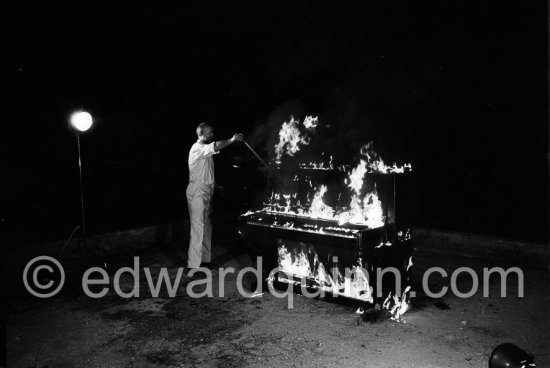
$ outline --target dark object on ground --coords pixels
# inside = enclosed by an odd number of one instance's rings
[[[531,367],[535,367],[533,357],[515,345],[510,343],[505,343],[496,347],[491,354],[489,361],[489,368],[518,368],[522,367],[526,368]]]
[[[451,309],[449,305],[442,301],[439,301],[434,304],[438,309],[443,310],[447,310]]]
[[[384,321],[388,319],[387,311],[382,309],[380,304],[377,303],[370,308],[364,311],[362,315],[362,320],[365,321],[373,323],[380,322]]]

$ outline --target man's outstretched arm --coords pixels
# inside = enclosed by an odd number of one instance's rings
[[[245,139],[244,138],[243,134],[237,133],[231,139],[219,141],[215,142],[214,147],[216,151],[219,151],[227,147],[236,141],[241,142]]]

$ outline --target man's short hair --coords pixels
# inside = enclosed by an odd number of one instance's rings
[[[213,127],[205,122],[203,122],[199,124],[196,129],[196,132],[199,137],[203,135],[205,129],[210,128],[212,129]]]

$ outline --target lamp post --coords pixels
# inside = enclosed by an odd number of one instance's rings
[[[85,239],[86,235],[85,215],[84,206],[83,184],[82,171],[81,151],[80,140],[80,135],[90,129],[93,123],[92,116],[88,112],[84,111],[77,111],[71,115],[69,122],[70,122],[70,128],[75,135],[77,140],[78,156],[78,160],[80,183],[80,195],[81,209],[82,231],[82,238]]]

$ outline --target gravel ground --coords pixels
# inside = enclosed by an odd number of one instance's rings
[[[517,298],[517,280],[512,276],[508,283],[509,298],[499,298],[500,282],[491,278],[490,297],[483,297],[481,289],[472,297],[464,299],[449,294],[440,299],[429,299],[420,292],[421,275],[429,266],[443,267],[450,274],[458,267],[467,266],[479,271],[484,267],[496,266],[479,260],[424,255],[414,257],[417,295],[402,322],[387,320],[368,322],[355,313],[358,305],[340,298],[307,298],[298,294],[293,296],[293,309],[288,308],[286,299],[276,298],[267,291],[255,298],[244,298],[237,292],[235,274],[226,275],[224,298],[218,295],[218,282],[213,282],[214,297],[191,298],[186,291],[189,280],[183,281],[176,297],[170,297],[164,289],[156,299],[142,291],[139,298],[122,299],[111,289],[104,298],[92,299],[84,295],[79,284],[83,268],[75,267],[67,277],[67,283],[60,295],[49,299],[40,299],[29,296],[14,287],[9,294],[7,329],[8,367],[279,367],[283,366],[332,367],[486,367],[490,351],[501,342],[512,342],[535,355],[535,362],[542,366],[550,361],[549,283],[548,270],[522,268],[525,276],[525,297]],[[151,249],[140,257],[140,266],[150,268],[155,279],[161,267],[167,267],[170,275],[174,278],[181,263],[173,263],[174,256],[160,249]],[[219,261],[232,259],[228,264],[244,266],[247,258],[216,248]],[[458,277],[458,284],[462,291],[468,291],[471,277]],[[147,290],[148,286],[145,276],[140,273],[140,290]],[[133,286],[132,277],[122,277],[123,288]],[[429,284],[433,287],[447,284],[434,276]],[[121,257],[117,265],[130,264],[132,257]],[[251,285],[253,281],[249,273],[243,284]],[[198,286],[194,290],[205,290]]]

